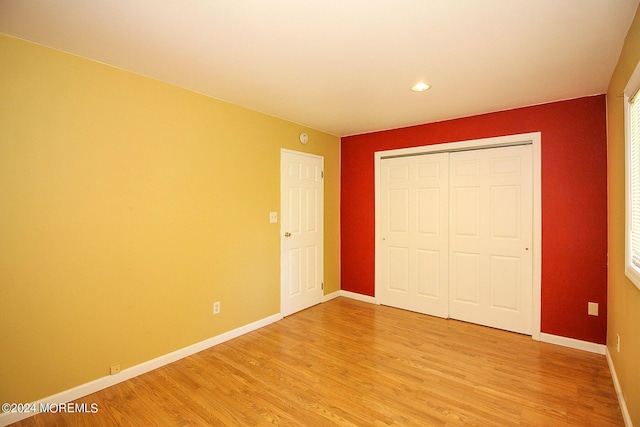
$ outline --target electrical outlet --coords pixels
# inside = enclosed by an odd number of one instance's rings
[[[616,346],[617,352],[620,352],[620,335],[618,334],[616,334]]]
[[[278,221],[278,217],[277,212],[270,212],[270,223],[277,223]]]
[[[214,302],[213,307],[213,314],[219,314],[220,312],[220,302]]]
[[[598,310],[599,306],[598,303],[592,302],[588,302],[588,314],[594,316],[598,316]]]
[[[118,364],[110,367],[110,375],[114,375],[120,372],[121,371],[121,367],[120,364]]]

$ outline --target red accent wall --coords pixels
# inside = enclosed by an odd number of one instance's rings
[[[374,297],[374,153],[377,151],[541,131],[542,147],[542,269],[541,332],[602,344],[606,343],[607,295],[607,176],[606,117],[605,95],[594,96],[410,127],[341,138],[341,289]],[[599,302],[599,317],[587,315],[588,301]]]

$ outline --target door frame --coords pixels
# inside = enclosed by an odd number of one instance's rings
[[[533,192],[533,240],[532,315],[532,339],[541,340],[541,267],[542,220],[541,177],[541,132],[534,132],[521,134],[437,144],[415,147],[387,150],[374,153],[375,207],[375,271],[374,276],[375,288],[375,303],[380,304],[379,298],[381,251],[381,233],[379,221],[380,216],[381,182],[381,161],[385,158],[460,151],[488,148],[494,148],[528,144],[532,144]]]
[[[320,206],[316,207],[322,213],[322,226],[323,232],[321,233],[322,263],[320,269],[322,288],[320,299],[318,303],[322,302],[324,298],[324,225],[324,156],[282,148],[280,150],[280,213],[280,232],[279,230],[280,241],[280,314],[283,315],[283,303],[285,296],[285,288],[284,286],[286,273],[283,266],[285,251],[285,232],[288,231],[284,229],[285,220],[285,206],[283,206],[283,200],[284,182],[283,177],[284,175],[282,158],[285,153],[300,156],[308,157],[317,159],[321,161],[322,179],[322,196],[320,200]]]

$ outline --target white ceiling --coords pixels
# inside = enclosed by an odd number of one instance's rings
[[[92,0],[0,0],[0,32],[92,59],[339,136],[343,136],[436,121],[601,93],[605,93],[639,0]],[[432,89],[423,93],[410,92],[409,87],[420,80],[432,84]]]

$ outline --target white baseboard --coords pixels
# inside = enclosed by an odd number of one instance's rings
[[[633,427],[633,425],[622,391],[610,353],[608,347],[606,347],[606,357],[614,385],[623,417],[626,427]]]
[[[322,302],[326,302],[330,300],[340,296],[341,291],[336,291],[324,296]]]
[[[124,370],[117,374],[104,377],[42,399],[34,403],[37,410],[41,405],[67,403],[153,370],[227,341],[281,320],[283,316],[279,313],[244,326],[156,358]],[[0,413],[0,426],[5,426],[37,414],[37,413]]]
[[[586,351],[590,352],[604,355],[606,347],[605,345],[559,336],[545,333],[540,333],[540,341]]]
[[[341,296],[361,301],[374,304],[377,304],[375,297],[373,297],[361,294],[343,290],[340,291],[340,296]]]

